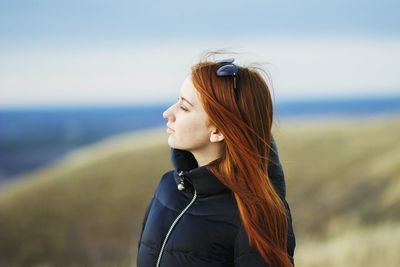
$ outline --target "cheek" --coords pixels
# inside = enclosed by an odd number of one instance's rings
[[[184,125],[184,130],[186,133],[190,133],[194,135],[199,135],[197,134],[203,135],[208,132],[203,118],[198,116],[193,116],[193,118],[188,118],[183,125]]]
[[[203,117],[199,116],[190,116],[187,114],[183,114],[181,116],[177,116],[175,124],[175,132],[169,136],[168,142],[171,147],[192,151],[201,148],[205,146],[210,142],[209,137],[208,130],[205,124]],[[183,115],[188,115],[184,117]]]
[[[208,132],[206,127],[204,123],[201,119],[197,118],[191,118],[193,119],[189,119],[186,121],[182,121],[182,124],[179,125],[179,129],[177,129],[176,133],[176,137],[181,141],[185,143],[203,143],[207,141],[208,139]]]

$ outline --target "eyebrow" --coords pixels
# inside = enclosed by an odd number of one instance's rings
[[[188,103],[193,107],[193,104],[189,102],[186,98],[182,97],[180,97],[180,98]]]

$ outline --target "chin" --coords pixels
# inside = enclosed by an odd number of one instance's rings
[[[171,136],[169,136],[168,139],[168,144],[170,148],[179,149],[180,149],[178,144],[178,147],[177,144],[171,140]]]
[[[177,144],[176,144],[169,142],[168,143],[169,147],[174,149],[187,150],[186,148]]]

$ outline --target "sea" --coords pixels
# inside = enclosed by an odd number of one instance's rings
[[[0,108],[0,186],[6,182],[37,169],[53,163],[71,151],[100,141],[111,136],[156,127],[165,127],[165,121],[162,116],[162,112],[169,106],[165,105],[133,106],[92,106],[39,108],[35,107],[13,108]],[[395,115],[400,117],[400,95],[395,97],[336,99],[282,101],[275,104],[274,117],[278,118],[281,123],[286,120],[307,119],[324,119],[328,120],[338,118],[365,118],[377,116]]]

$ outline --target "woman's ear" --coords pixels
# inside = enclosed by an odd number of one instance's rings
[[[213,127],[213,128],[210,135],[210,141],[213,142],[220,142],[224,140],[224,137],[222,133],[217,129]]]

